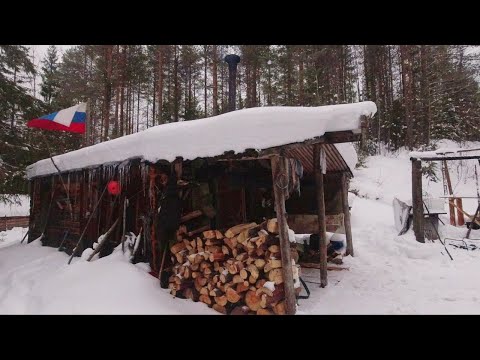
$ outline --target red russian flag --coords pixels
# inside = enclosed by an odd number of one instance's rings
[[[27,124],[28,127],[46,129],[46,130],[63,131],[78,133],[85,133],[86,113],[86,103],[82,103],[65,109],[30,120]]]

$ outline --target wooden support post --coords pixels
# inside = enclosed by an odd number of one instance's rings
[[[463,210],[463,203],[461,198],[456,198],[457,210],[457,225],[459,226],[463,226],[465,223],[464,216],[461,210]]]
[[[446,182],[447,189],[449,194],[453,196],[453,191],[449,174],[449,172],[446,159],[442,163],[442,168],[443,172],[444,182]],[[456,226],[455,203],[455,199],[450,197],[449,201],[450,223],[451,225]]]
[[[174,164],[174,171],[178,180],[182,179],[183,171],[183,158],[179,157],[175,159]]]
[[[422,193],[422,179],[421,160],[412,159],[412,196],[413,218],[413,227],[415,235],[417,241],[423,243],[425,242],[424,231],[424,209]]]
[[[282,267],[282,270],[286,301],[286,315],[294,315],[296,312],[296,296],[295,296],[291,256],[290,245],[288,233],[288,226],[286,218],[285,201],[285,187],[287,184],[288,180],[286,176],[286,158],[277,155],[272,157],[271,161],[273,185],[275,201],[275,208],[277,217],[279,232]]]
[[[320,162],[321,154],[321,144],[314,144],[314,169],[316,190],[319,232],[320,244],[319,248],[320,252],[320,285],[322,288],[328,285],[327,272],[327,246],[326,223],[324,193],[324,188],[323,175]]]
[[[350,218],[350,212],[348,200],[348,181],[345,171],[342,175],[342,202],[344,217],[344,223],[346,238],[346,255],[354,256],[353,244],[352,239],[351,223]]]

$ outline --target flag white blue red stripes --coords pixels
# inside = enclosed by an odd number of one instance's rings
[[[27,124],[28,127],[39,128],[49,130],[64,131],[78,133],[85,133],[86,115],[86,103],[82,103],[65,109],[30,120]]]

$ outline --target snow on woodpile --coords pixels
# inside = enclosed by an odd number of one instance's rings
[[[359,103],[323,106],[319,107],[261,107],[240,110],[208,118],[167,124],[156,126],[141,132],[133,134],[57,156],[53,158],[61,171],[68,171],[110,163],[120,162],[132,158],[140,158],[147,161],[154,162],[161,160],[173,161],[176,157],[181,157],[185,160],[192,160],[199,157],[211,157],[221,155],[228,150],[241,153],[250,148],[259,150],[307,140],[322,135],[327,132],[353,130],[360,129],[361,115],[372,116],[376,111],[376,104],[368,101]],[[27,167],[27,178],[50,174],[56,171],[50,159],[45,159]]]
[[[4,202],[0,201],[0,217],[26,216],[29,216],[30,210],[30,200],[29,196],[25,195],[19,195],[15,198],[17,198],[19,202],[16,202],[14,198],[10,196],[10,201]]]

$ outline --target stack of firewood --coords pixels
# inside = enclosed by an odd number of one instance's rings
[[[208,230],[195,237],[189,236],[184,228],[180,228],[177,234],[177,243],[171,247],[172,261],[173,265],[169,283],[171,294],[175,296],[203,302],[219,312],[225,314],[256,314],[260,315],[275,314],[285,314],[285,296],[283,282],[281,256],[280,251],[277,219],[271,219],[260,224],[252,223],[237,225],[227,230],[224,234],[217,230]],[[294,265],[294,281],[298,282],[298,268]],[[296,250],[292,248],[292,259],[299,259]]]

